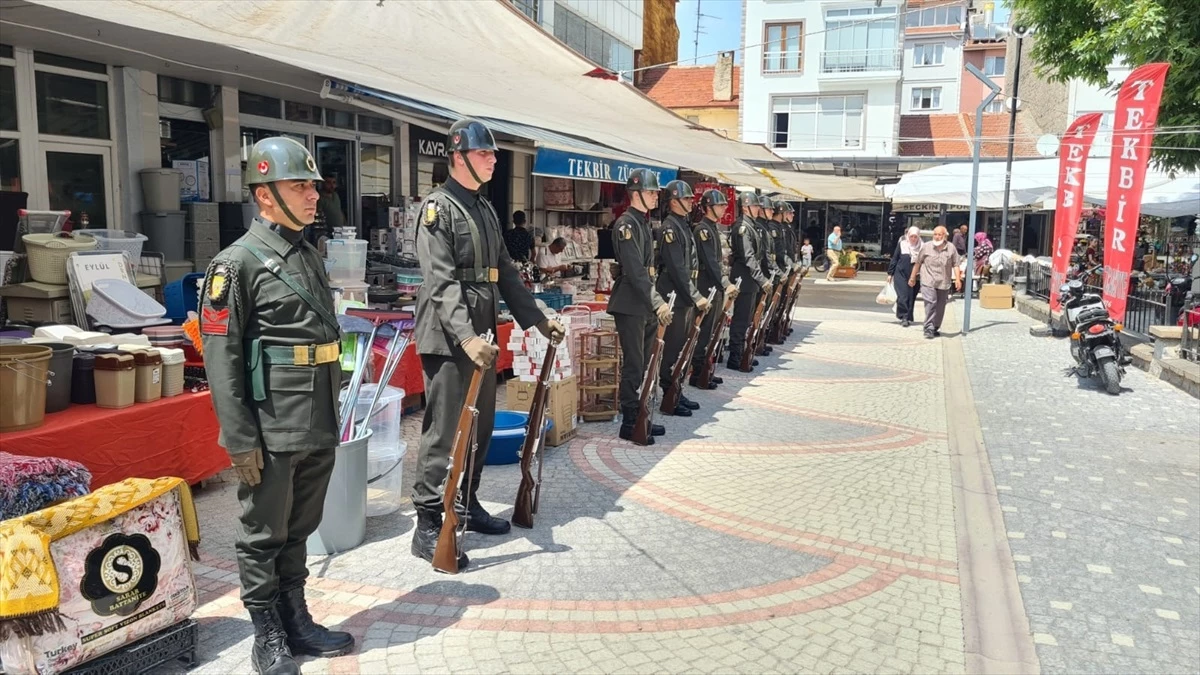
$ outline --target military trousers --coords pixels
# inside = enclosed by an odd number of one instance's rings
[[[682,352],[695,315],[695,308],[685,301],[679,301],[673,312],[672,320],[665,330],[664,335],[664,349],[659,368],[659,382],[664,391],[670,386],[675,365]]]
[[[452,453],[459,416],[465,404],[468,387],[476,366],[465,354],[457,356],[421,354],[426,400],[412,498],[414,506],[442,513],[444,488]],[[476,405],[478,412],[476,423],[476,446],[473,459],[469,453],[467,459],[472,472],[464,478],[460,494],[473,499],[477,493],[494,426],[496,391],[496,373],[493,367],[483,373]]]
[[[279,593],[304,587],[308,573],[306,562],[306,541],[321,522],[326,493],[335,460],[335,448],[292,452],[273,452],[264,449],[260,483],[252,487],[242,482],[238,488],[238,498],[243,510],[238,527],[238,538],[235,546],[242,589],[241,598],[248,611],[265,610],[274,607]]]
[[[741,291],[735,299],[734,310],[730,326],[729,349],[729,356],[731,360],[741,358],[753,316],[763,290],[752,286]]]
[[[713,337],[714,324],[719,320],[723,319],[724,299],[724,293],[719,288],[713,299],[712,304],[708,312],[703,319],[693,354],[693,374],[697,373],[696,368],[704,361],[709,344]],[[707,297],[707,293],[711,291],[711,287],[700,290],[701,294]]]
[[[657,330],[657,319],[654,314],[646,315],[613,314],[615,324],[622,352],[621,375],[619,389],[619,404],[621,413],[625,422],[631,424],[636,420],[640,405],[639,391],[644,379],[646,368],[646,362],[652,350]]]

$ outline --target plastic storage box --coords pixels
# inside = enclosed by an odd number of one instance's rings
[[[134,404],[136,380],[134,369],[135,367],[133,355],[120,353],[97,354],[94,364],[95,393],[97,407],[117,409],[129,407]]]
[[[331,239],[326,244],[326,253],[328,277],[331,281],[352,282],[361,282],[365,279],[366,269],[366,257],[368,244],[367,240],[351,239]]]
[[[162,253],[166,261],[181,261],[186,260],[184,243],[186,230],[185,212],[177,210],[170,211],[147,211],[139,214],[142,230],[149,240],[145,246],[150,250]]]
[[[184,388],[185,380],[185,357],[183,349],[173,348],[156,348],[162,359],[162,378],[161,393],[162,397],[171,397],[181,394]]]
[[[162,390],[162,357],[155,349],[139,350],[133,354],[135,367],[135,401],[141,403],[152,402],[160,399]]]
[[[134,232],[120,230],[100,229],[82,229],[73,231],[74,234],[93,237],[97,243],[96,250],[104,250],[123,251],[127,253],[132,263],[137,265],[140,260],[143,245],[148,239],[146,235]]]

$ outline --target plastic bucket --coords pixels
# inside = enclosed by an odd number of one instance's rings
[[[71,403],[73,359],[75,348],[72,344],[59,342],[41,342],[36,346],[49,347],[52,351],[52,356],[49,363],[48,369],[52,375],[46,394],[45,413],[53,413],[66,409]]]
[[[496,411],[494,431],[485,461],[485,465],[502,465],[518,463],[520,459],[519,452],[525,440],[526,430],[529,420],[529,413],[511,411]],[[546,418],[544,422],[544,427],[547,431],[553,427],[552,419]]]
[[[39,427],[44,421],[47,391],[50,378],[48,368],[53,352],[50,347],[38,345],[0,345],[0,402],[0,431],[15,431]]]
[[[405,393],[403,389],[386,386],[380,395],[369,424],[372,434],[368,449],[368,489],[367,516],[371,517],[391,514],[400,509],[404,498],[403,474],[402,463],[407,450],[407,443],[401,440],[402,401]],[[357,426],[367,415],[369,407],[375,395],[377,384],[368,383],[361,386],[354,412]],[[339,399],[344,399],[347,390],[343,390]]]
[[[309,555],[328,555],[352,549],[361,544],[365,536],[367,496],[368,447],[372,432],[369,427],[364,437],[341,444],[336,448],[336,459],[324,502],[322,519],[317,529],[307,540],[306,548]]]
[[[372,517],[393,514],[401,508],[404,498],[403,464],[407,449],[407,442],[400,440],[390,454],[370,452],[368,456],[367,516]]]

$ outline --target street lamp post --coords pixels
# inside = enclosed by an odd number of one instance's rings
[[[1006,242],[1009,217],[1010,193],[1018,107],[1018,91],[1020,78],[1021,60],[1021,52],[1023,36],[1018,35],[1016,43],[1016,51],[1011,98],[1007,145],[1007,153],[1000,238],[1000,249],[1007,249]]]
[[[983,111],[1001,92],[1001,88],[974,65],[967,62],[966,68],[971,74],[989,88],[990,92],[977,107],[975,121],[975,130],[973,142],[973,159],[969,222],[970,234],[967,241],[966,272],[963,289],[965,303],[962,332],[965,336],[970,331],[970,318],[972,302],[971,290],[973,285],[974,270],[973,259],[977,226],[978,194]]]

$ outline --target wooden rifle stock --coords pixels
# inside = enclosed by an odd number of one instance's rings
[[[722,332],[731,319],[736,294],[730,293],[725,299],[721,317],[714,321],[712,331],[707,345],[704,359],[701,365],[701,370],[697,373],[698,387],[703,390],[709,388],[716,364],[716,357]],[[741,277],[735,283],[735,287],[740,290]]]
[[[774,318],[769,339],[775,343],[782,344],[786,336],[786,329],[790,323],[791,305],[794,301],[795,284],[799,274],[796,270],[789,275],[779,310]]]
[[[549,384],[553,371],[558,343],[552,340],[546,353],[532,399],[525,439],[521,450],[520,459],[521,479],[514,504],[513,525],[528,529],[533,527],[533,514],[537,514],[542,471],[545,430],[544,425],[549,392]],[[534,461],[537,467],[536,478],[533,469]]]
[[[648,444],[652,435],[653,411],[653,396],[657,389],[657,374],[664,346],[664,336],[666,325],[660,323],[657,328],[655,341],[646,368],[640,393],[638,414],[632,431],[631,438],[634,442],[643,445]],[[676,295],[673,291],[666,300],[667,305],[673,307]]]
[[[692,323],[682,349],[672,369],[671,380],[664,394],[659,410],[666,414],[673,413],[681,398],[683,383],[686,379],[691,366],[691,360],[703,320],[707,314],[712,309],[711,305],[716,293],[715,285],[710,291],[707,298],[709,305],[704,312],[698,312]]]
[[[751,323],[747,331],[740,368],[742,372],[751,372],[754,358],[758,351],[758,337],[761,331],[764,312],[768,299],[765,290],[761,295]],[[772,282],[775,277],[772,273]]]
[[[757,335],[757,340],[753,353],[757,353],[765,347],[768,330],[767,320],[774,315],[778,308],[784,285],[782,282],[776,286],[772,295],[770,304],[764,317],[764,322],[760,326]]]
[[[456,508],[465,476],[469,476],[473,470],[478,413],[477,400],[482,383],[483,369],[476,367],[472,375],[462,410],[457,425],[443,495],[443,523],[435,549],[432,564],[435,570],[456,575],[459,570],[458,563],[462,546],[461,535],[466,527]],[[492,340],[491,330],[483,338],[490,344]]]

